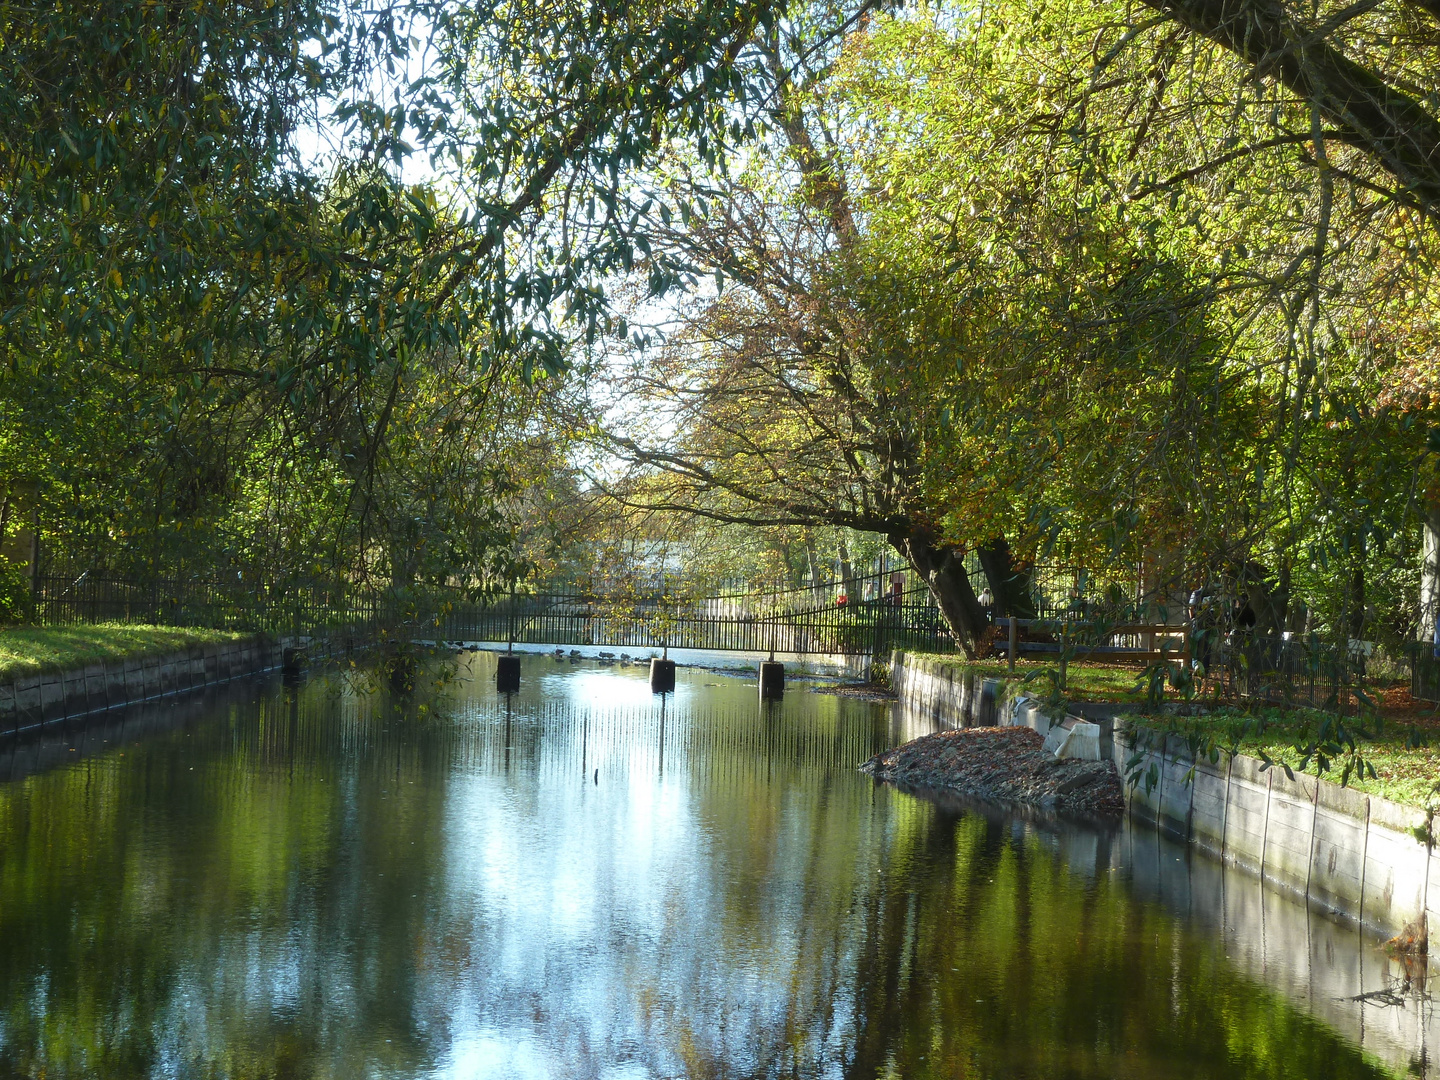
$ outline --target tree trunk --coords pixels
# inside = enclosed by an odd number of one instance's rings
[[[794,561],[790,544],[775,544],[772,548],[784,570],[784,580],[786,588],[803,587],[804,581],[799,577]]]
[[[1424,524],[1420,586],[1420,610],[1418,632],[1419,639],[1430,644],[1433,656],[1440,656],[1440,503],[1427,499]]]
[[[1357,562],[1352,569],[1349,591],[1347,632],[1350,639],[1361,640],[1365,638],[1366,587],[1363,557],[1364,551],[1363,546],[1360,552],[1362,561]]]
[[[419,553],[415,542],[410,536],[392,534],[389,539],[389,548],[391,568],[391,586],[395,589],[408,589],[414,585],[419,565]]]
[[[840,573],[845,593],[852,604],[858,599],[854,594],[854,572],[847,543],[843,537],[838,541],[838,556],[840,567]]]
[[[813,533],[807,531],[804,535],[804,547],[806,552],[809,577],[809,588],[818,593],[820,585],[820,580],[816,547]]]
[[[1267,568],[1253,560],[1241,564],[1238,570],[1237,592],[1243,597],[1254,618],[1253,626],[1249,627],[1256,639],[1266,638],[1279,633],[1284,625],[1287,602]]]
[[[908,535],[890,538],[892,544],[904,555],[926,583],[958,647],[967,659],[976,659],[988,649],[991,627],[987,614],[971,586],[965,567],[963,550],[937,542],[929,534],[917,531]]]
[[[977,548],[977,554],[994,598],[994,616],[999,618],[1033,619],[1035,615],[1029,568],[1015,568],[1010,548],[1004,536],[999,536],[986,545]]]
[[[1280,617],[1280,622],[1277,629],[1281,633],[1294,631],[1294,619],[1292,609],[1292,561],[1290,555],[1285,555],[1279,571],[1276,604]]]

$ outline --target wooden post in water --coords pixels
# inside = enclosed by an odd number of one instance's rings
[[[521,681],[520,658],[513,651],[515,632],[515,604],[516,588],[512,581],[508,619],[508,631],[507,652],[497,658],[496,683],[498,691],[506,694],[508,707],[508,695],[519,690]]]
[[[521,681],[520,664],[520,657],[512,653],[501,654],[497,659],[496,683],[498,691],[508,695],[519,690]]]
[[[651,658],[649,680],[652,693],[666,693],[674,691],[676,683],[676,662],[667,658]]]
[[[774,660],[772,655],[772,659],[759,663],[759,695],[762,700],[781,700],[784,694],[785,676],[783,663]]]

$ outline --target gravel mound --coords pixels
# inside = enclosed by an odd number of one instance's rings
[[[860,768],[877,779],[913,785],[950,788],[975,796],[1019,801],[1070,812],[1120,814],[1124,807],[1120,778],[1112,762],[1089,762],[1072,759],[1056,759],[1042,749],[1043,738],[1032,728],[1017,726],[946,730],[917,739],[874,757]]]
[[[810,688],[812,693],[832,695],[870,701],[886,702],[895,700],[897,696],[894,691],[871,683],[845,683],[843,684],[817,684]]]

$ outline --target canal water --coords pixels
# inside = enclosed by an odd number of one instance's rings
[[[761,706],[750,678],[684,667],[674,696],[652,697],[642,669],[527,656],[521,692],[508,701],[494,693],[494,656],[470,652],[422,676],[414,692],[396,693],[363,673],[249,682],[0,747],[0,1077],[209,1078],[360,1077],[1355,1078],[1434,1075],[1436,1022],[1423,975],[1389,962],[1371,940],[1136,827],[1075,821],[872,783],[855,766],[907,736],[886,706],[792,687],[779,706]]]

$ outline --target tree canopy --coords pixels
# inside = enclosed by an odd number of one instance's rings
[[[979,555],[1003,608],[1020,605],[1005,583],[1028,584],[1014,566],[1062,563],[1139,585],[1172,608],[1211,578],[1232,581],[1272,628],[1326,627],[1343,637],[1412,635],[1433,352],[1430,210],[1394,185],[1395,163],[1286,80],[1166,17],[1060,1],[957,10],[940,5],[869,16],[835,49],[818,57],[784,28],[772,37],[767,148],[725,179],[692,170],[684,182],[716,191],[717,213],[666,238],[676,251],[721,276],[727,288],[700,294],[659,352],[635,357],[627,392],[667,403],[643,438],[628,424],[612,443],[637,468],[628,499],[753,524],[835,523],[883,534],[929,578],[962,646],[982,649],[986,622],[956,562]]]
[[[1031,611],[1035,571],[1065,566],[1164,606],[1215,580],[1242,594],[1268,628],[1400,641],[1414,635],[1422,524],[1440,522],[1430,434],[1436,397],[1434,10],[1405,0],[1311,7],[1255,2],[1116,4],[1006,0],[980,8],[715,0],[672,5],[412,0],[371,9],[333,0],[169,6],[135,3],[0,8],[0,347],[0,456],[8,471],[0,521],[13,531],[37,508],[54,559],[133,570],[227,567],[352,580],[486,582],[568,563],[558,533],[594,529],[602,499],[624,508],[759,530],[752,563],[814,576],[816,535],[850,551],[878,537],[926,578],[963,648],[983,650],[991,614]],[[980,571],[996,601],[986,613],[970,576]]]
[[[736,135],[730,113],[746,91],[734,57],[771,10],[762,2],[654,5],[398,3],[371,9],[330,0],[173,6],[136,3],[0,7],[0,253],[0,345],[5,351],[11,498],[38,502],[51,547],[79,560],[157,567],[210,564],[305,547],[310,556],[262,565],[276,573],[326,561],[352,574],[388,567],[394,545],[373,535],[406,517],[397,537],[437,528],[453,558],[433,572],[478,573],[504,530],[476,532],[503,494],[506,452],[524,453],[535,428],[515,419],[543,402],[527,386],[566,367],[569,341],[594,335],[606,313],[603,279],[645,243],[626,210],[634,167],[676,140],[711,162]],[[430,482],[458,469],[488,479],[437,494]],[[384,502],[398,488],[428,503],[419,517]]]

